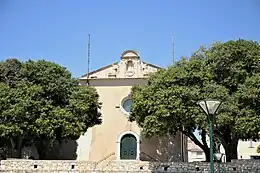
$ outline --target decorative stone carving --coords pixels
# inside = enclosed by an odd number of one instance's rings
[[[129,59],[130,58],[135,59],[139,59],[139,57],[138,53],[132,50],[128,50],[124,51],[121,55],[121,59]]]
[[[122,53],[120,57],[120,61],[117,62],[103,67],[90,73],[89,79],[113,78],[140,78],[145,77],[143,78],[149,77],[150,73],[156,72],[159,67],[152,65],[151,65],[140,60],[140,57],[138,53],[132,50],[127,50]],[[88,75],[87,74],[80,78],[81,79],[87,79]]]
[[[143,63],[142,65],[143,75],[146,76],[149,74],[148,65]]]
[[[114,64],[111,71],[109,72],[108,76],[111,77],[116,77],[118,72],[119,66],[116,64]]]
[[[135,72],[134,69],[134,62],[130,59],[129,59],[126,64],[126,75],[129,77],[133,76]]]

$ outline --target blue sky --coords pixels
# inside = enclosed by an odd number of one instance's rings
[[[171,36],[173,32],[175,36],[175,58],[178,59],[182,56],[188,56],[202,45],[206,46],[216,41],[224,41],[241,38],[251,40],[260,41],[260,0],[254,0],[156,0],[62,0],[0,0],[0,61],[10,57],[15,57],[23,61],[30,59],[43,59],[55,62],[67,67],[76,78],[87,72],[87,46],[88,34],[91,33],[91,61],[90,66],[92,70],[119,60],[120,54],[127,49],[133,49],[139,52],[143,60],[162,67],[165,67],[172,63],[172,53]]]

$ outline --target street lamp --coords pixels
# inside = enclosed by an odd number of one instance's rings
[[[218,173],[220,173],[220,163],[224,154],[222,153],[216,153],[214,154],[216,161],[217,159],[218,165]]]
[[[215,100],[201,100],[203,101],[199,101],[198,104],[205,113],[207,116],[209,120],[209,124],[210,126],[209,130],[210,142],[210,172],[213,173],[214,173],[214,169],[213,152],[213,124],[214,116],[221,104],[221,101]]]

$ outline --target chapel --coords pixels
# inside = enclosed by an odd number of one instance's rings
[[[155,137],[151,139],[147,139],[142,135],[142,131],[135,122],[129,122],[128,119],[132,101],[130,93],[133,86],[138,85],[146,85],[150,74],[155,72],[161,67],[142,61],[139,54],[133,50],[126,50],[119,56],[119,61],[100,68],[85,75],[79,78],[82,86],[88,84],[96,89],[99,95],[102,106],[101,110],[102,116],[102,124],[91,128],[82,136],[77,140],[77,160],[89,160],[93,161],[106,160],[134,160],[157,161],[162,161],[166,162],[173,161],[182,161],[185,156],[185,143],[180,133],[173,137],[166,136],[162,137]]]

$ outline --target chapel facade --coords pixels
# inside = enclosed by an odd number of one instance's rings
[[[127,50],[122,53],[118,62],[106,66],[82,76],[80,79],[82,85],[86,85],[88,81],[90,86],[95,87],[99,95],[102,106],[101,111],[103,124],[94,126],[87,131],[86,134],[80,137],[77,142],[78,146],[77,151],[77,160],[86,160],[97,161],[106,159],[109,160],[135,160],[158,161],[181,161],[185,154],[185,142],[183,142],[180,133],[173,137],[155,137],[151,139],[147,139],[142,135],[141,130],[135,122],[129,122],[128,117],[130,112],[132,100],[130,94],[132,87],[136,85],[146,85],[150,74],[155,72],[160,68],[154,65],[141,61],[139,54],[135,51],[131,50]]]

